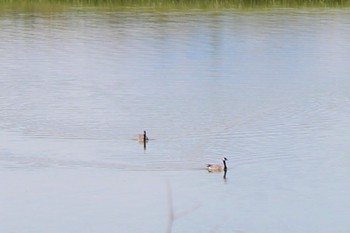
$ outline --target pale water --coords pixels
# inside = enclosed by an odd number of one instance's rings
[[[346,9],[324,10],[320,9],[228,10],[209,11],[199,10],[157,12],[148,10],[101,11],[73,9],[72,11],[51,14],[2,12],[0,19],[0,233],[115,233],[166,232],[171,214],[176,214],[171,232],[186,233],[234,232],[259,233],[344,233],[350,231],[350,12]],[[223,156],[228,158],[229,169],[225,180],[222,173],[212,174],[204,170],[207,163],[220,163]],[[138,143],[137,136],[146,129],[151,140],[145,146]]]

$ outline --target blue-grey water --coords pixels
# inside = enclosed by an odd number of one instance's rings
[[[217,10],[158,11],[146,10],[102,11],[72,9],[57,14],[0,12],[0,232],[5,233],[159,233],[163,232],[194,233],[228,232],[240,233],[348,233],[350,229],[350,15],[349,9],[331,9]],[[228,158],[228,171],[224,180],[223,173],[209,173],[204,169],[207,163],[220,163],[224,156]],[[145,147],[137,141],[137,135],[146,130],[150,139]],[[174,214],[174,221],[169,220]]]

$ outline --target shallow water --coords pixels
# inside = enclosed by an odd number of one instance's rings
[[[163,12],[143,11],[87,12],[75,10],[53,14],[27,13],[8,13],[0,15],[0,157],[0,232],[48,233],[105,232],[166,232],[172,205],[175,218],[172,232],[233,232],[274,233],[347,232],[350,228],[350,190],[348,184],[350,176],[350,68],[350,14],[348,10],[276,9],[272,10],[167,11]],[[206,163],[220,163],[223,156],[228,158],[229,169],[225,180],[222,174],[208,173],[205,168]],[[145,146],[137,142],[137,135],[146,129],[151,140]]]

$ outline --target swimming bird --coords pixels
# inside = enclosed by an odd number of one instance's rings
[[[207,164],[207,168],[209,172],[220,172],[225,171],[225,172],[227,171],[227,167],[226,163],[227,159],[225,156],[223,159],[223,165],[217,164]]]
[[[138,137],[138,141],[141,142],[146,143],[148,140],[148,138],[146,134],[146,132],[145,130],[143,134],[139,134]]]

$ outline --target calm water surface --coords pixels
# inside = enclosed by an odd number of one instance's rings
[[[350,67],[350,10],[277,9],[269,10],[170,11],[166,12],[140,11],[72,11],[50,14],[1,12],[0,20],[0,233],[59,233],[166,232],[171,212],[176,214],[172,232],[187,233],[225,232],[274,233],[344,233],[350,231]],[[206,163],[220,163],[223,156],[229,158],[227,179],[223,179],[223,174],[210,174],[205,169]],[[145,148],[135,139],[145,129],[151,139]]]

